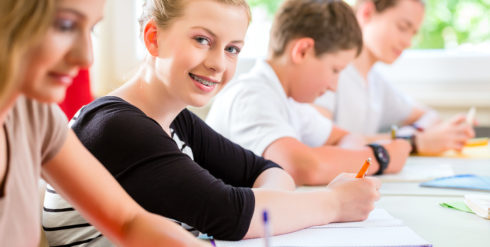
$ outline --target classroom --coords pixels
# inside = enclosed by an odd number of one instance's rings
[[[0,5],[0,51],[0,81],[0,118],[3,128],[0,135],[0,246],[172,246],[223,247],[432,246],[437,247],[490,246],[490,1],[484,0],[135,0],[4,0]]]

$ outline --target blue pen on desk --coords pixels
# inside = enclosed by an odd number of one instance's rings
[[[270,225],[269,223],[270,219],[269,219],[267,210],[264,210],[263,212],[263,216],[264,234],[264,246],[266,247],[270,247],[270,233],[271,235]]]

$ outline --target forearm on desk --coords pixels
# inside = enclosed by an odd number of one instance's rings
[[[312,226],[330,223],[335,219],[337,210],[335,200],[329,195],[333,193],[326,189],[322,191],[306,192],[299,193],[299,192],[282,191],[262,189],[253,189],[255,197],[255,208],[248,232],[244,238],[255,238],[263,236],[263,232],[262,211],[267,210],[271,220],[271,227],[273,235],[283,234],[302,229]]]
[[[296,184],[301,185],[324,185],[328,183],[339,174],[343,172],[357,172],[368,157],[373,157],[373,151],[368,147],[363,147],[356,150],[342,148],[335,146],[324,146],[312,148],[293,138],[282,138],[277,140],[267,148],[264,154],[265,158],[272,160],[279,164],[289,172],[295,180]],[[374,160],[369,170],[372,175],[379,168],[379,164]]]
[[[331,146],[321,146],[323,147],[314,148],[313,151],[317,156],[321,164],[320,168],[319,173],[323,174],[325,180],[332,181],[335,177],[341,173],[357,173],[366,159],[370,157],[372,158],[372,162],[367,174],[372,175],[379,169],[379,165],[374,157],[372,150],[368,147],[364,146],[358,149],[347,149],[339,147]]]
[[[254,183],[253,188],[275,189],[292,191],[295,190],[295,185],[294,181],[290,175],[284,170],[279,168],[271,168],[262,172],[257,178]]]

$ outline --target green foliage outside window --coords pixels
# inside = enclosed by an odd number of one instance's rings
[[[454,47],[466,43],[472,43],[476,44],[481,42],[490,41],[490,0],[426,0],[426,14],[423,26],[414,40],[413,47],[419,49],[440,49]],[[272,18],[274,12],[276,11],[282,0],[248,0],[252,7],[260,7],[265,8]],[[355,0],[347,0],[350,4]]]

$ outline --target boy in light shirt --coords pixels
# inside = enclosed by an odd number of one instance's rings
[[[364,145],[364,141],[335,126],[307,103],[311,103],[327,90],[335,90],[339,72],[360,53],[362,46],[362,35],[352,9],[342,1],[292,1],[285,1],[276,15],[272,29],[268,58],[264,61],[259,61],[250,72],[231,82],[216,97],[207,118],[207,123],[221,134],[254,152],[278,163],[292,175],[298,185],[302,184],[315,185],[328,183],[341,172],[357,172],[363,161],[369,157],[374,157],[369,174],[377,174],[398,172],[402,168],[411,149],[409,143],[403,140],[396,140],[389,143]]]
[[[474,137],[474,132],[471,123],[466,123],[466,118],[464,114],[457,115],[445,122],[441,121],[437,112],[419,104],[408,98],[406,94],[398,90],[378,72],[374,65],[378,62],[391,64],[401,55],[402,51],[410,47],[412,39],[422,24],[425,8],[423,0],[357,0],[355,6],[356,16],[363,32],[363,49],[361,53],[341,74],[339,78],[339,87],[335,93],[329,92],[317,99],[315,103],[323,109],[324,115],[331,117],[338,126],[356,134],[369,136],[370,140],[389,139],[389,134],[379,134],[385,132],[393,125],[406,126],[399,130],[396,136],[406,138],[411,141],[413,151],[424,155],[436,155],[451,149],[461,151],[468,139]]]

